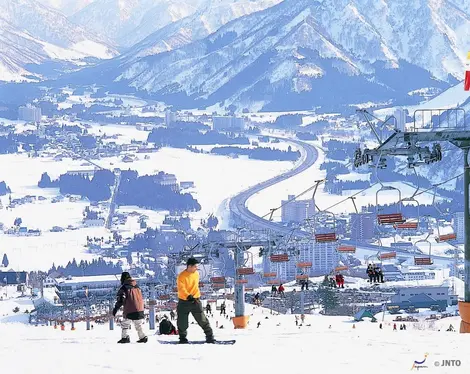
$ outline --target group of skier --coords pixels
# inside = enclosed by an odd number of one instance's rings
[[[207,318],[204,312],[200,298],[198,264],[200,263],[194,258],[188,258],[186,265],[186,269],[179,274],[177,280],[178,299],[177,310],[177,328],[173,332],[179,334],[179,344],[188,344],[187,334],[189,314],[191,314],[205,333],[207,343],[215,343],[213,331]],[[144,301],[141,290],[135,281],[128,272],[123,272],[121,276],[121,286],[117,294],[117,299],[112,314],[115,317],[119,309],[123,306],[123,318],[121,324],[122,333],[121,338],[117,343],[130,343],[129,330],[133,322],[139,338],[138,343],[145,343],[149,340],[143,330],[143,324],[145,319],[144,308]],[[221,306],[221,315],[226,313],[224,304],[223,309]]]
[[[274,285],[273,284],[271,290],[272,296],[275,296],[280,295],[278,296],[283,297],[285,296],[284,291],[285,293],[285,289],[282,283],[281,285],[280,283],[279,287],[277,287]]]
[[[369,264],[367,268],[366,272],[369,278],[369,282],[372,283],[384,283],[384,275],[381,268],[377,265],[371,264]]]
[[[334,276],[331,276],[325,275],[325,277],[323,281],[323,285],[326,286],[334,288],[344,288],[344,281],[345,283],[344,276],[341,274],[339,273]]]
[[[304,324],[305,320],[305,315],[303,314],[302,313],[300,317],[301,325],[302,326]],[[297,315],[295,315],[295,323],[297,327],[299,324],[299,316]]]

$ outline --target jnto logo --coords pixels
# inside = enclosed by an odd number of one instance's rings
[[[424,365],[429,354],[427,352],[424,356],[424,359],[421,361],[417,361],[415,360],[411,369],[412,370],[416,369],[417,370],[421,369],[422,368],[426,368],[428,367]]]

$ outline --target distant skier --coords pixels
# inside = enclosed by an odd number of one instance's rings
[[[260,306],[261,304],[260,298],[260,294],[258,293],[256,293],[254,297],[255,303],[255,305]]]
[[[395,322],[393,325],[393,331],[397,331],[397,326]]]
[[[369,282],[371,283],[373,282],[374,272],[373,265],[371,264],[369,264],[367,268],[366,272],[369,278]]]
[[[212,312],[211,305],[208,303],[207,302],[206,308],[206,312],[207,314],[211,314]]]
[[[298,326],[299,320],[299,316],[297,315],[295,315],[295,322],[296,326]]]
[[[223,302],[222,303],[220,307],[220,315],[226,315],[226,306],[225,301]]]
[[[271,290],[272,296],[276,296],[278,291],[276,286],[274,285],[273,284]]]
[[[375,283],[380,282],[379,277],[380,279],[379,274],[380,269],[378,265],[375,265],[374,268],[373,278]]]
[[[344,278],[343,274],[339,274],[340,281],[341,285],[341,288],[344,288]]]
[[[177,324],[180,344],[188,344],[187,331],[189,323],[188,319],[190,312],[205,334],[207,343],[215,343],[212,329],[203,309],[200,298],[198,264],[199,262],[194,258],[189,258],[186,263],[187,268],[178,275],[177,282],[178,296],[177,315],[178,313]]]
[[[178,332],[175,327],[169,320],[164,318],[160,323],[159,326],[159,334],[162,335],[176,335],[179,333]]]
[[[384,275],[382,269],[379,268],[377,274],[377,281],[381,283],[384,283]]]
[[[284,284],[280,284],[279,289],[278,287],[278,292],[280,297],[285,297],[284,290],[285,292],[285,289],[283,285]]]
[[[121,287],[118,292],[116,297],[117,299],[113,311],[113,317],[115,317],[119,309],[123,306],[123,319],[121,323],[122,333],[122,338],[117,343],[130,343],[130,339],[128,331],[131,327],[131,321],[133,322],[139,338],[138,343],[146,343],[148,339],[142,328],[143,321],[145,317],[144,312],[144,302],[141,290],[137,285],[128,272],[123,272],[121,276]]]
[[[173,320],[175,319],[175,313],[172,309],[170,312],[170,319]]]
[[[332,275],[329,279],[330,283],[330,286],[334,288],[338,287],[337,286],[337,284],[335,279]]]

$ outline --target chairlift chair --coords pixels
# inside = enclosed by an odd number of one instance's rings
[[[413,167],[417,182],[417,186],[416,189],[410,197],[404,198],[401,200],[402,206],[404,202],[410,202],[416,204],[417,213],[416,218],[408,218],[405,222],[396,224],[395,227],[398,230],[417,230],[419,225],[420,219],[420,203],[415,198],[418,193],[420,189],[419,178],[415,167]]]
[[[452,241],[457,239],[457,234],[453,232],[452,233],[442,234],[440,231],[439,223],[437,219],[436,220],[437,233],[439,233],[435,239],[437,243],[446,242]]]
[[[322,211],[315,214],[314,219],[314,235],[316,243],[329,243],[337,241],[336,228],[336,219],[335,215],[331,212],[326,211]]]
[[[266,278],[274,278],[278,275],[277,274],[276,272],[265,272],[264,274],[263,272],[263,277]]]
[[[237,275],[251,275],[255,273],[253,266],[253,261],[251,253],[247,252],[244,252],[244,263],[240,266],[237,269]]]
[[[439,220],[437,217],[436,219],[437,236],[435,239],[437,243],[452,241],[457,239],[457,237],[456,233],[452,233],[444,234],[441,233],[439,224]],[[435,186],[434,190],[432,204],[439,214],[442,217],[443,213],[437,206],[436,200],[437,192],[437,186]]]
[[[379,261],[380,261],[382,267],[383,261],[383,260],[387,260],[396,258],[397,257],[397,253],[393,251],[389,252],[387,252],[383,250],[384,248],[381,240],[379,236],[378,240],[380,249],[377,253],[377,254],[369,256],[367,259],[367,264],[369,264],[371,259],[375,258]]]
[[[352,254],[356,252],[356,248],[355,246],[345,245],[340,245],[338,248],[338,252],[341,253],[350,253]]]
[[[401,210],[401,201],[402,201],[400,189],[392,186],[388,186],[384,185],[378,176],[378,170],[379,168],[377,163],[376,168],[376,178],[381,185],[380,189],[376,193],[376,203],[377,217],[377,221],[379,225],[392,225],[401,224],[405,222]],[[394,190],[398,192],[399,211],[395,213],[387,214],[378,214],[379,206],[379,198],[380,192],[386,191],[390,191]]]
[[[397,257],[397,253],[395,252],[383,252],[378,254],[379,259],[382,261],[382,260],[393,259]]]
[[[414,257],[414,264],[418,266],[425,265],[432,265],[433,263],[432,254],[431,256],[432,245],[430,241],[428,239],[431,234],[428,234],[426,238],[416,241],[414,245],[418,249],[417,244],[420,243],[426,243],[428,247],[427,255],[418,255]]]
[[[312,262],[308,261],[301,262],[300,263],[299,258],[297,258],[298,261],[296,265],[297,269],[301,272],[300,273],[296,275],[295,279],[298,280],[308,280],[309,278],[308,269],[312,267]],[[299,257],[299,256],[300,255],[296,256]]]
[[[270,261],[273,263],[277,263],[288,262],[289,260],[289,255],[286,253],[282,253],[278,254],[272,254],[270,257]]]

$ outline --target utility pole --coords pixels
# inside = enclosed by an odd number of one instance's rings
[[[155,297],[155,286],[156,285],[152,284],[148,287],[150,287],[149,309],[149,326],[150,330],[155,330],[155,306],[156,302]]]
[[[114,315],[113,317],[112,312],[114,307],[113,303],[113,299],[110,299],[109,302],[109,311],[110,315],[109,320],[109,328],[110,330],[114,330]]]
[[[464,186],[463,190],[464,200],[464,223],[465,239],[464,243],[465,289],[464,300],[459,302],[459,311],[462,319],[460,329],[460,333],[470,333],[470,195],[470,162],[469,158],[470,138],[470,131],[466,129],[465,120],[465,111],[461,108],[455,109],[428,109],[416,111],[414,115],[414,125],[411,131],[402,132],[398,130],[376,148],[356,151],[354,163],[355,167],[367,164],[373,164],[387,156],[406,156],[409,169],[421,165],[427,165],[442,160],[441,143],[448,142],[463,150],[464,156]],[[425,122],[425,114],[429,113],[431,121],[431,130],[416,127],[417,113],[421,113],[423,126]],[[441,127],[441,118],[446,116],[448,121],[455,114],[455,126]],[[427,146],[423,147],[417,144],[434,142],[432,149]],[[462,116],[459,122],[459,112]]]

